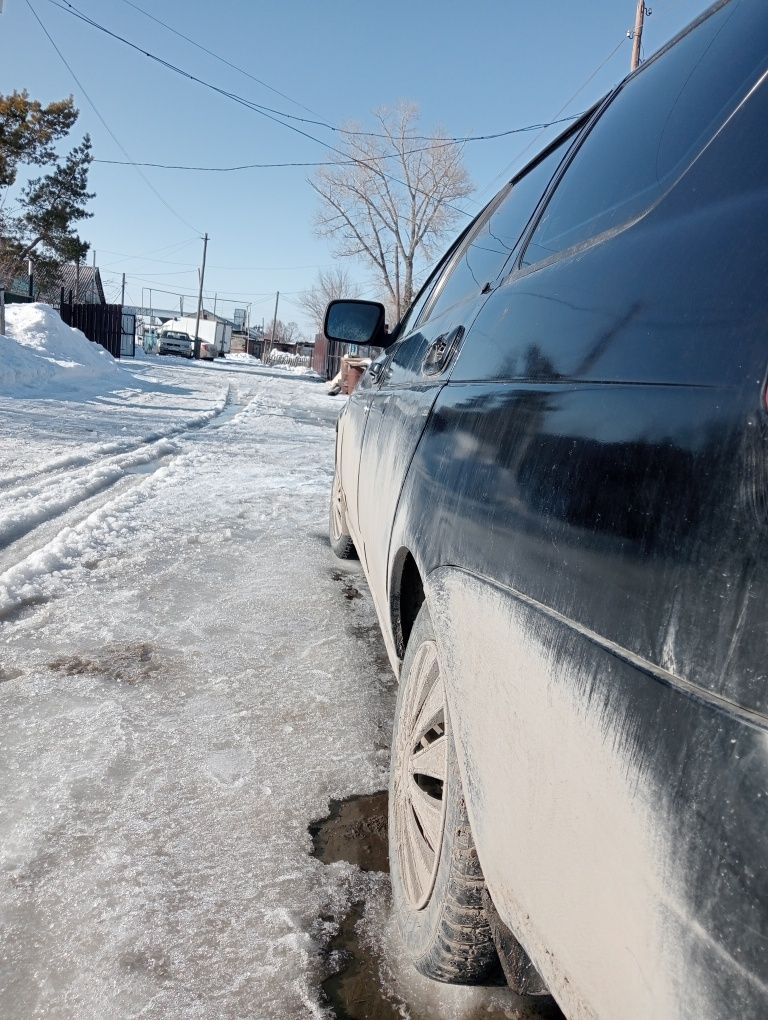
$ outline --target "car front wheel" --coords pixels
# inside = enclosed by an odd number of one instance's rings
[[[482,983],[498,970],[498,959],[482,898],[485,884],[472,837],[458,767],[432,622],[425,602],[421,608],[409,640],[402,671],[394,727],[389,798],[389,850],[394,912],[403,941],[412,963],[423,974],[439,981],[462,984]]]

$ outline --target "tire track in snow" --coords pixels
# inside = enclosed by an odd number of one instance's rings
[[[88,451],[60,455],[30,472],[0,477],[0,491],[12,486],[18,487],[5,492],[4,501],[13,497],[15,492],[24,485],[47,479],[68,470],[98,464],[119,454],[127,454],[163,439],[170,439],[211,426],[230,410],[233,404],[232,396],[233,388],[228,382],[224,397],[209,410],[196,414],[165,430],[155,429],[137,438],[114,439],[94,446]]]
[[[50,487],[42,495],[38,494],[32,500],[14,507],[10,512],[0,516],[0,585],[4,574],[28,556],[45,545],[64,529],[85,519],[99,506],[114,498],[116,489],[123,489],[139,484],[179,450],[178,446],[165,439],[152,446],[120,458],[116,458],[110,463],[93,466],[85,476],[66,480],[66,484]]]
[[[177,451],[177,447],[166,438],[132,452],[103,460],[59,477],[29,486],[21,486],[5,494],[11,508],[0,514],[0,553],[40,525],[53,519],[115,484],[128,472],[152,463],[167,455]]]
[[[178,455],[150,462],[133,474],[126,472],[121,483],[73,507],[71,512],[50,520],[11,548],[14,560],[0,566],[0,623],[13,618],[19,607],[47,602],[50,594],[46,591],[46,580],[50,575],[70,570],[80,565],[95,564],[114,549],[116,539],[123,538],[132,530],[130,512],[144,497],[147,484],[156,480],[179,459]]]
[[[171,438],[181,439],[232,417],[247,406],[249,401],[242,405],[231,400],[231,387],[228,387],[226,400],[213,416],[200,423],[173,430],[155,441],[148,442],[146,436],[141,443],[124,453],[87,459],[77,470],[64,470],[58,464],[55,473],[36,478],[5,493],[4,501],[10,508],[0,515],[0,553],[42,524],[70,510],[120,481],[124,476],[177,452],[179,447],[171,442]]]
[[[164,438],[149,446],[110,458],[106,462],[88,464],[74,476],[48,478],[29,487],[20,486],[14,491],[23,499],[0,518],[0,621],[25,595],[19,593],[32,578],[66,566],[65,560],[74,561],[71,548],[62,561],[60,548],[64,537],[75,536],[81,548],[89,526],[103,530],[103,510],[113,503],[118,514],[128,509],[119,505],[127,492],[142,485],[162,467],[166,466],[181,453],[180,445]],[[230,385],[225,403],[213,418],[200,425],[176,431],[175,438],[179,440],[199,434],[205,426],[222,427],[249,407],[253,395],[246,394],[242,403],[232,399],[232,389]],[[109,524],[116,532],[116,517],[109,517]]]

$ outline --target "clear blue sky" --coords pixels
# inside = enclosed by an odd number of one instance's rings
[[[370,109],[405,99],[419,103],[426,134],[439,124],[454,135],[489,133],[551,119],[615,48],[619,48],[563,112],[583,110],[628,71],[631,43],[625,37],[634,20],[635,0],[475,0],[463,3],[429,0],[391,0],[386,5],[347,0],[262,0],[258,3],[233,0],[134,0],[142,7],[293,99],[286,100],[171,34],[121,0],[72,0],[73,4],[99,22],[195,74],[258,103],[337,124],[353,120],[366,124]],[[308,169],[262,169],[219,175],[147,168],[144,173],[177,215],[173,215],[130,166],[94,165],[91,175],[94,217],[81,227],[110,286],[127,272],[127,302],[140,303],[142,287],[154,286],[154,303],[176,308],[179,298],[159,294],[160,288],[195,293],[202,231],[210,233],[206,294],[251,300],[253,320],[271,317],[275,290],[282,291],[280,317],[308,325],[297,303],[298,293],[312,284],[318,267],[333,264],[331,243],[314,237],[312,223],[317,200],[307,184]],[[206,165],[324,159],[324,147],[175,75],[73,18],[48,0],[30,1],[116,137],[134,160]],[[0,20],[0,91],[27,88],[33,97],[48,101],[73,93],[81,113],[75,132],[91,132],[96,158],[124,158],[33,17],[26,0],[7,0]],[[520,153],[533,135],[467,144],[464,159],[478,191],[463,205],[474,212],[521,163]],[[653,14],[645,21],[644,54],[648,56],[708,5],[706,0],[650,0]],[[347,264],[362,284],[372,278],[363,265]],[[333,143],[332,133],[308,125],[307,131]]]

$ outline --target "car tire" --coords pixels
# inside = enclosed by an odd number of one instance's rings
[[[430,978],[447,983],[479,984],[499,974],[498,957],[482,899],[485,883],[470,829],[438,659],[433,625],[425,602],[412,629],[403,665],[394,726],[389,801],[389,852],[394,914],[407,954],[417,970]]]
[[[331,496],[329,519],[329,541],[334,554],[341,559],[355,559],[358,555],[351,537],[347,529],[345,508],[343,495],[337,470],[334,474],[334,479]]]

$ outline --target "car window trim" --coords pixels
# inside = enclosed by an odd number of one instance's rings
[[[571,165],[602,116],[622,90],[627,81],[639,72],[635,71],[624,79],[596,104],[585,117],[580,135],[568,151],[542,196],[521,238],[512,266],[499,280],[500,285],[518,271],[531,270],[533,266],[524,266],[522,263],[531,240],[552,198]],[[565,254],[565,250],[552,255],[551,259],[540,260],[533,264],[538,267],[545,261],[548,263]],[[595,239],[591,238],[580,245],[589,245]],[[508,262],[503,269],[507,269]]]
[[[588,123],[598,107],[602,105],[602,99],[571,124],[539,152],[507,182],[489,202],[452,246],[452,256],[443,273],[421,311],[414,326],[420,325],[429,318],[448,278],[463,257],[472,241],[517,183],[531,172],[572,135],[575,140]],[[538,211],[542,198],[540,198],[522,232],[516,246],[517,249],[526,237],[528,227]],[[492,285],[504,277],[504,273],[509,262],[515,255],[514,250],[504,262],[499,271],[488,283]],[[566,149],[563,158],[563,163],[568,157],[571,149]],[[557,167],[553,179],[557,177],[561,167]]]
[[[393,346],[406,337],[402,332],[402,326],[409,316],[412,309],[418,302],[426,291],[431,287],[435,286],[440,275],[445,269],[456,249],[461,243],[477,221],[485,212],[487,206],[481,209],[460,233],[441,257],[412,301],[408,309],[390,336],[390,342]],[[422,320],[424,308],[410,326],[407,336],[417,327]],[[429,302],[429,298],[425,303],[425,307]]]
[[[760,88],[768,88],[768,70],[767,68],[748,90],[711,137],[689,163],[685,164],[678,174],[671,180],[667,188],[655,197],[653,201],[626,220],[606,229],[575,244],[528,264],[523,264],[527,246],[532,237],[540,218],[546,210],[546,203],[541,207],[528,235],[524,240],[514,266],[500,283],[505,284],[513,278],[518,279],[596,246],[632,227],[651,213],[663,202],[706,153],[728,126]],[[564,165],[558,179],[558,184],[568,167]],[[553,187],[547,199],[547,204],[556,187]]]
[[[510,187],[514,186],[525,176],[533,170],[572,135],[571,143],[564,151],[562,160],[533,208],[530,216],[523,229],[513,250],[492,282],[495,289],[514,269],[508,270],[510,263],[516,264],[519,256],[528,242],[532,224],[538,222],[539,214],[542,213],[556,182],[560,180],[564,168],[570,161],[572,155],[581,144],[581,135],[589,133],[592,127],[592,119],[598,110],[602,108],[609,96],[606,96],[596,103],[539,153],[537,157],[510,180]]]
[[[500,280],[500,284],[517,274],[526,275],[532,271],[552,264],[560,259],[601,242],[606,238],[626,229],[642,218],[661,201],[700,157],[746,99],[748,94],[741,99],[715,133],[689,163],[674,179],[666,190],[646,207],[620,224],[602,231],[574,245],[527,265],[523,263],[528,246],[553,196],[578,153],[603,115],[630,81],[660,59],[672,47],[710,17],[729,4],[732,0],[717,0],[637,68],[628,74],[589,111],[582,135],[567,154],[538,206],[521,241],[515,263]]]
[[[450,261],[440,279],[436,284],[429,298],[422,309],[418,318],[417,325],[427,321],[448,280],[452,273],[464,256],[469,246],[506,195],[512,184],[508,182],[488,203],[471,225],[473,229],[464,233],[460,244],[455,245]]]

